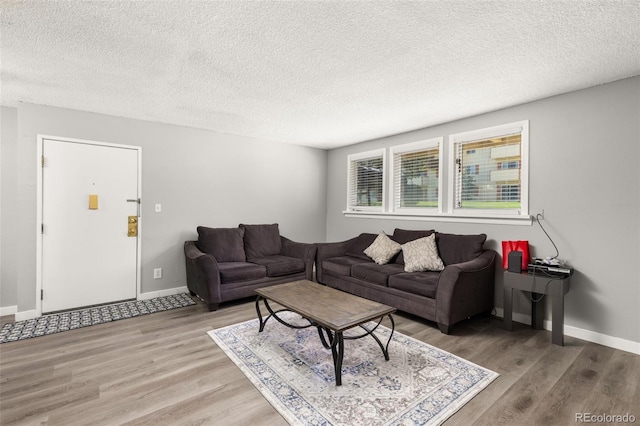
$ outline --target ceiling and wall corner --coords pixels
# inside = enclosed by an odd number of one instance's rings
[[[0,88],[2,105],[13,106],[19,101],[204,129],[260,139],[329,149],[431,126],[633,76],[640,74],[640,2],[634,0],[581,2],[549,0],[523,2],[497,1],[347,2],[291,2],[99,1],[33,2],[1,1]]]

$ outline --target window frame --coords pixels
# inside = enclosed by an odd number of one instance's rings
[[[364,212],[371,213],[378,212],[382,213],[387,211],[387,199],[386,148],[382,148],[373,150],[351,154],[347,158],[347,213],[353,213]],[[381,185],[382,195],[381,206],[360,206],[352,204],[352,196],[354,179],[352,175],[352,163],[358,161],[369,159],[372,159],[382,157],[382,180]]]
[[[342,212],[346,217],[361,218],[440,222],[498,224],[511,225],[531,225],[533,221],[529,211],[529,119],[510,123],[448,135],[448,143],[444,143],[444,137],[437,137],[350,154],[347,157],[347,208]],[[456,143],[482,141],[487,139],[507,136],[520,133],[520,209],[497,209],[457,208],[455,188],[456,183]],[[402,152],[418,151],[423,145],[439,140],[438,208],[396,208],[394,158],[395,154]],[[351,162],[374,157],[382,157],[382,202],[380,206],[351,206],[352,177],[351,172]],[[387,162],[387,154],[391,160]]]
[[[444,156],[443,149],[444,137],[437,137],[420,141],[400,145],[396,145],[389,147],[390,166],[389,181],[389,212],[392,213],[426,216],[437,214],[443,213],[443,160]],[[433,208],[425,207],[415,208],[417,207],[397,207],[397,201],[401,194],[396,191],[397,185],[398,172],[395,159],[396,155],[423,151],[434,148],[438,148],[438,192],[437,207]]]
[[[529,120],[524,120],[511,123],[449,135],[448,158],[448,193],[449,211],[453,216],[476,217],[501,217],[530,218],[529,211]],[[456,191],[458,167],[456,166],[457,152],[456,145],[470,143],[517,134],[521,135],[520,146],[520,207],[513,209],[473,209],[456,206],[458,195]],[[464,144],[460,150],[464,151]]]

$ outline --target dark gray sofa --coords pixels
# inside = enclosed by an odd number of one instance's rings
[[[241,224],[236,228],[218,228],[198,227],[198,241],[185,241],[184,248],[188,289],[192,295],[196,295],[206,302],[210,311],[216,310],[220,303],[255,295],[254,290],[263,287],[303,279],[312,279],[316,248],[314,244],[310,244],[295,242],[280,235],[278,224],[262,225],[247,225]]]
[[[490,312],[494,305],[494,287],[496,251],[483,249],[487,235],[456,235],[436,232],[435,239],[438,253],[444,264],[443,271],[405,272],[403,253],[399,253],[387,264],[377,264],[363,252],[372,244],[377,235],[366,233],[345,241],[332,243],[317,243],[316,266],[316,280],[321,283],[371,300],[377,301],[437,323],[442,333],[449,334],[453,325],[473,315]],[[408,230],[396,229],[391,239],[401,244],[434,234],[434,230]]]

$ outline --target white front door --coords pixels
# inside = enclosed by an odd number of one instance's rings
[[[136,298],[138,285],[138,237],[129,233],[129,221],[139,221],[139,148],[93,143],[82,141],[42,138],[43,163],[42,168],[42,275],[41,286],[42,313],[57,311]]]

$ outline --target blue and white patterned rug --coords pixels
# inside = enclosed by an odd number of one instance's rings
[[[143,315],[192,305],[196,303],[184,292],[183,294],[164,296],[146,300],[139,300],[60,313],[44,315],[38,318],[5,324],[0,330],[0,343],[4,343],[46,335],[94,325]]]
[[[345,351],[342,372],[342,386],[336,386],[331,351],[322,347],[316,328],[297,330],[288,328],[274,320],[268,322],[263,333],[258,333],[258,319],[210,331],[209,335],[249,379],[278,412],[292,425],[362,425],[370,426],[393,425],[440,425],[498,377],[497,373],[395,331],[389,347],[390,360],[386,362],[379,347],[371,337],[345,341]],[[388,338],[390,329],[381,326],[375,333],[384,343]],[[288,321],[304,323],[296,314],[286,313]]]

